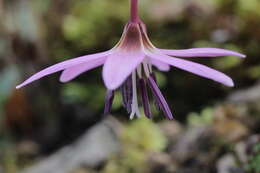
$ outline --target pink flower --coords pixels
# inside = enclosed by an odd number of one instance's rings
[[[231,87],[235,85],[234,84],[231,78],[220,72],[203,65],[183,59],[175,58],[178,57],[205,57],[228,56],[236,56],[244,58],[245,55],[232,51],[216,48],[198,48],[179,50],[175,50],[159,49],[153,46],[147,35],[145,24],[141,21],[137,15],[137,0],[132,0],[132,12],[131,19],[125,27],[123,34],[119,42],[115,47],[108,51],[80,57],[61,62],[45,69],[35,74],[21,84],[16,87],[17,89],[43,77],[56,72],[62,71],[60,78],[60,82],[69,82],[84,72],[103,65],[103,78],[105,85],[108,90],[106,98],[105,111],[105,115],[110,112],[115,90],[119,88],[121,89],[123,100],[123,104],[129,113],[132,119],[135,115],[140,116],[138,100],[138,88],[140,92],[145,115],[149,118],[151,118],[151,114],[149,100],[147,90],[148,85],[155,99],[156,104],[163,112],[168,119],[174,119],[168,105],[158,87],[156,83],[156,79],[152,69],[155,67],[159,70],[164,71],[168,71],[171,66],[193,73],[202,77],[207,78]]]

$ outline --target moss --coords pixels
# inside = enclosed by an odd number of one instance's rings
[[[245,165],[245,169],[248,171],[256,173],[260,172],[260,143],[258,144],[256,144],[253,148],[253,153],[249,158],[249,162]]]
[[[149,166],[146,162],[148,154],[154,152],[160,152],[165,149],[167,144],[167,140],[161,131],[158,126],[151,121],[145,118],[141,118],[134,121],[130,124],[126,126],[121,135],[122,149],[121,154],[115,156],[110,160],[108,162],[104,169],[104,173],[110,173],[119,172],[123,173],[138,172],[146,172]]]
[[[205,108],[200,112],[202,113],[197,113],[193,112],[188,115],[188,123],[189,125],[193,125],[197,126],[202,125],[211,124],[213,121],[213,109],[208,107],[206,108]]]

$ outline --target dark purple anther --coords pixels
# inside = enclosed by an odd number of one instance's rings
[[[145,81],[142,77],[140,80],[139,78],[139,85],[141,93],[142,100],[144,111],[145,116],[150,119],[151,117],[151,111],[149,103],[149,99],[147,91],[147,86]]]
[[[173,116],[167,103],[161,92],[158,87],[153,78],[153,77],[150,76],[148,79],[148,84],[151,89],[152,92],[161,109],[164,113],[166,117],[170,120],[174,119],[173,118]]]
[[[106,115],[110,114],[111,110],[114,97],[114,91],[112,90],[107,90],[107,93],[105,98],[105,102],[104,115]]]
[[[122,103],[124,108],[126,108],[127,104],[126,91],[125,86],[125,82],[120,88],[120,89],[122,96],[122,102],[124,103]]]
[[[133,90],[132,85],[132,77],[128,77],[126,81],[125,81],[121,87],[121,91],[122,95],[123,105],[126,109],[128,113],[131,113],[132,105]]]

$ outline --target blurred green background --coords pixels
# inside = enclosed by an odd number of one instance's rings
[[[115,173],[149,172],[206,173],[260,173],[260,85],[258,81],[260,77],[260,0],[140,0],[140,14],[148,29],[149,37],[156,47],[172,49],[182,49],[194,47],[216,47],[230,49],[246,54],[246,60],[233,57],[205,58],[192,59],[228,74],[234,79],[236,86],[232,89],[219,84],[173,68],[168,73],[156,72],[160,86],[175,116],[175,121],[169,123],[160,112],[155,111],[153,121],[142,118],[130,121],[126,112],[122,107],[119,92],[114,101],[112,116],[103,117],[105,90],[101,76],[101,67],[86,73],[69,83],[61,84],[58,80],[58,73],[40,80],[20,90],[15,90],[15,86],[34,73],[47,66],[70,58],[111,49],[116,44],[129,17],[129,0],[0,0],[0,140],[0,173],[15,173],[23,171],[25,173]],[[97,134],[98,129],[103,127],[109,128],[99,137],[88,137]],[[96,147],[93,151],[89,145]],[[68,153],[63,149],[70,149]],[[81,150],[83,156],[79,157]]]

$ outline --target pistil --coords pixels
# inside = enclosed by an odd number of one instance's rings
[[[139,109],[138,103],[137,92],[137,85],[136,74],[135,70],[132,74],[132,81],[133,91],[132,106],[132,111],[130,117],[130,119],[133,119],[135,115],[138,117],[142,116],[141,115]]]

